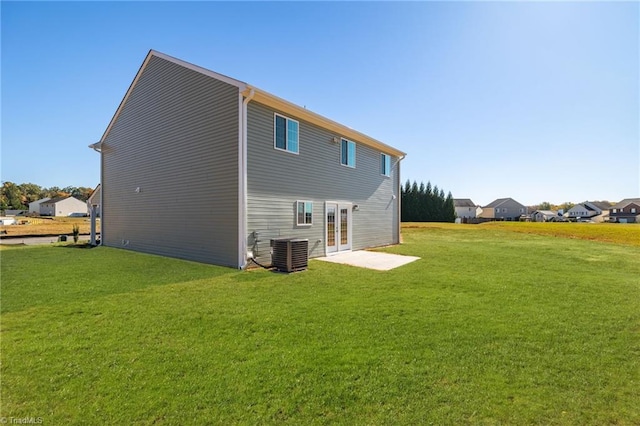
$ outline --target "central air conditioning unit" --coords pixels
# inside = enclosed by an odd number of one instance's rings
[[[307,269],[308,263],[308,239],[290,238],[271,239],[272,255],[272,266],[276,268],[278,271],[287,272],[293,272]]]

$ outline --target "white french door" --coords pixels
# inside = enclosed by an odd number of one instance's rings
[[[351,250],[352,220],[351,215],[352,205],[348,203],[344,203],[326,202],[326,251],[327,255],[341,251]]]

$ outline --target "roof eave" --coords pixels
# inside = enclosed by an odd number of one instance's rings
[[[406,153],[364,134],[311,111],[301,107],[265,91],[249,85],[247,89],[253,89],[255,94],[252,100],[260,103],[309,122],[323,128],[336,132],[339,136],[354,140],[369,146],[382,152],[388,154],[398,157],[405,157]]]

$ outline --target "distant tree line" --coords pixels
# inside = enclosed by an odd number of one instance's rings
[[[419,185],[415,180],[412,184],[408,179],[402,189],[401,200],[401,222],[454,222],[456,217],[453,199],[451,191],[445,196],[444,190],[439,189],[437,185],[433,186],[429,182],[425,185],[422,181]]]
[[[0,198],[0,210],[14,209],[17,210],[28,210],[29,203],[35,201],[45,198],[51,198],[72,196],[82,201],[86,201],[93,191],[93,188],[68,186],[63,188],[56,187],[44,188],[32,183],[28,183],[16,184],[8,181],[2,183],[2,188]]]

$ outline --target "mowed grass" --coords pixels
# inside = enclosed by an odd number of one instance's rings
[[[3,249],[2,253],[2,417],[41,417],[46,424],[70,423],[99,424],[139,423],[144,424],[503,424],[640,425],[640,248],[627,245],[517,233],[494,227],[433,227],[406,228],[403,244],[384,251],[421,256],[420,260],[387,273],[312,260],[308,271],[287,275],[260,270],[244,272],[107,248],[83,249],[56,247]]]
[[[478,226],[497,228],[518,232],[567,238],[574,238],[591,240],[596,241],[611,242],[631,245],[640,247],[640,224],[598,223],[573,223],[569,222],[549,223],[523,222],[489,222]]]

